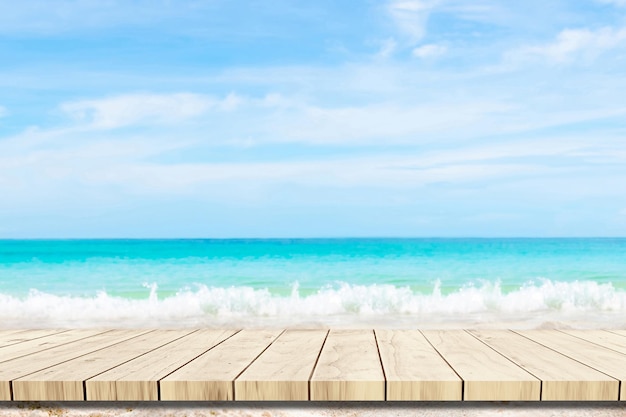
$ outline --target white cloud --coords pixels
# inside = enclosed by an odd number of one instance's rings
[[[177,93],[175,94],[133,94],[123,95],[101,99],[75,101],[62,104],[61,109],[76,121],[97,129],[112,129],[139,124],[169,124],[178,123],[201,115],[211,110],[231,111],[235,109],[243,103],[245,99],[232,93],[220,100],[204,95],[185,93]]]
[[[383,41],[379,51],[376,55],[380,58],[386,58],[391,56],[396,51],[397,47],[397,42],[392,38],[390,38]]]
[[[38,190],[67,183],[74,184],[77,178],[84,187],[96,189],[112,186],[134,193],[167,194],[195,194],[201,190],[245,187],[260,189],[287,184],[320,187],[377,187],[399,189],[445,183],[461,185],[476,184],[491,180],[504,181],[565,175],[577,170],[586,157],[577,155],[577,151],[595,146],[598,152],[611,153],[612,147],[599,148],[592,138],[580,138],[575,141],[568,137],[560,141],[548,143],[544,140],[526,141],[490,146],[467,146],[463,148],[432,150],[427,152],[399,153],[326,159],[315,159],[241,163],[233,162],[214,163],[210,162],[163,164],[148,161],[156,154],[148,141],[78,145],[73,151],[61,150],[38,151],[33,154],[0,158],[0,164],[6,167],[4,174],[11,174],[8,183],[21,185],[19,189]],[[168,152],[171,148],[168,141],[157,142],[159,152]],[[569,161],[575,163],[561,165],[554,161]]]
[[[272,119],[270,124],[272,135],[285,141],[295,141],[322,144],[357,144],[376,143],[380,144],[403,143],[423,143],[431,142],[445,135],[455,135],[460,131],[467,133],[470,127],[474,128],[483,123],[496,113],[506,112],[510,110],[510,105],[496,102],[481,102],[473,101],[464,103],[433,103],[429,105],[402,105],[385,103],[352,107],[329,108],[310,106],[302,108],[288,114],[282,114],[280,120]]]
[[[526,46],[509,52],[506,56],[507,60],[515,62],[524,61],[535,59],[543,59],[549,62],[558,63],[563,63],[571,60],[576,57],[580,57],[588,59],[595,57],[605,51],[618,47],[626,41],[626,28],[615,29],[608,27],[596,30],[582,29],[566,29],[560,32],[554,41],[545,45]]]
[[[70,149],[48,150],[36,150],[18,155],[7,155],[0,157],[0,165],[5,167],[2,173],[18,194],[25,190],[41,193],[53,188],[65,185],[91,187],[113,186],[140,193],[173,194],[198,192],[198,187],[208,187],[230,185],[270,186],[284,184],[298,184],[307,186],[348,187],[352,186],[393,188],[420,187],[428,184],[446,182],[463,184],[489,179],[541,174],[553,170],[547,167],[525,162],[508,162],[500,160],[516,150],[496,152],[466,149],[470,156],[466,159],[460,151],[439,151],[424,155],[389,155],[269,162],[246,162],[157,163],[148,161],[158,153],[166,153],[174,148],[164,141],[157,141],[156,146],[146,140],[128,141],[107,141],[91,144],[79,144]]]
[[[73,128],[102,129],[112,129],[138,125],[168,125],[180,123],[213,112],[235,112],[245,107],[264,108],[287,108],[297,106],[295,102],[279,94],[270,93],[260,98],[254,98],[231,93],[222,98],[217,98],[208,95],[187,93],[159,94],[144,93],[140,94],[128,94],[104,98],[86,100],[72,101],[61,104],[60,109],[78,124]]]
[[[251,162],[240,162],[235,152],[217,164],[211,157],[203,160],[208,144],[188,136],[188,132],[172,129],[161,129],[149,137],[121,132],[115,135],[104,132],[55,131],[51,132],[33,130],[13,139],[8,138],[0,142],[0,183],[6,198],[4,204],[15,204],[33,199],[54,199],[61,195],[78,195],[85,190],[97,190],[98,198],[125,198],[130,195],[191,196],[220,194],[226,201],[238,194],[263,193],[282,186],[326,187],[330,189],[357,187],[378,187],[382,189],[407,189],[443,183],[461,187],[484,186],[488,181],[513,182],[524,179],[565,177],[573,170],[599,171],[606,166],[601,158],[615,157],[615,151],[621,149],[621,137],[600,139],[582,134],[577,137],[565,135],[558,140],[554,138],[487,143],[460,142],[454,146],[434,140],[431,146],[402,150],[391,148],[383,153],[326,157],[303,155],[293,158],[277,154],[270,159]],[[332,133],[333,129],[342,128],[341,123],[356,123],[361,119],[368,121],[357,133],[375,129],[381,145],[388,144],[383,133],[386,129],[390,135],[406,132],[417,109],[387,123],[381,123],[381,119],[367,120],[373,116],[356,112],[345,121],[345,113],[325,115],[334,121],[321,130],[322,137],[311,136],[308,141],[330,141],[347,132],[343,131]],[[449,113],[465,114],[467,110],[458,107],[454,112],[441,108],[435,112],[420,114],[427,119],[434,119],[437,112],[443,115],[432,123],[446,125],[455,121],[441,118]],[[194,161],[168,158],[169,153],[192,155]],[[398,112],[398,108],[389,107],[383,110],[376,109],[381,117]],[[220,138],[224,132],[205,129],[203,136]],[[39,140],[53,134],[54,146]],[[291,116],[287,114],[278,124],[282,124]],[[362,140],[358,136],[347,140]],[[227,120],[231,128],[237,128]],[[423,140],[430,141],[429,134]],[[482,111],[490,108],[484,105]]]
[[[434,0],[394,0],[389,3],[388,10],[399,30],[406,36],[409,43],[414,44],[423,38],[425,34],[428,17],[433,8],[437,5],[438,1]]]
[[[427,44],[419,47],[414,48],[412,52],[413,56],[420,58],[426,58],[440,56],[446,53],[447,47],[443,45],[433,44]]]

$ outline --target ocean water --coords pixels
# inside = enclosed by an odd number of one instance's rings
[[[205,327],[277,326],[326,327],[501,327],[522,328],[545,327],[626,327],[626,239],[521,239],[286,239],[170,240],[0,240],[0,328],[29,327]]]

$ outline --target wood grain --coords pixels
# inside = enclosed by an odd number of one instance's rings
[[[91,400],[104,401],[148,401],[267,400],[290,401],[322,400],[421,401],[463,400],[510,401],[560,400],[611,401],[626,399],[626,330],[529,330],[509,331],[487,330],[330,330],[182,330],[88,330],[0,330],[0,371],[0,400],[39,401]]]
[[[562,332],[590,342],[610,349],[621,353],[626,354],[626,337],[604,330],[559,330]]]
[[[328,330],[287,330],[258,358],[235,380],[235,400],[261,400],[304,401],[309,400],[309,380],[327,334]]]
[[[331,330],[329,334],[310,382],[310,400],[335,401],[351,401],[355,400],[380,401],[385,400],[385,380],[374,334],[372,330]]]
[[[596,370],[510,331],[488,330],[475,330],[470,332],[495,350],[538,378],[542,381],[541,400],[546,401],[604,401],[617,400],[619,392],[619,382]]]
[[[418,330],[375,330],[382,363],[386,379],[386,400],[391,401],[460,401],[462,397],[462,381],[459,377]]]
[[[60,333],[67,330],[40,329],[28,330],[21,330],[5,330],[0,333],[0,347],[4,347],[20,343],[27,341],[52,335]]]
[[[624,329],[610,329],[612,330],[608,330],[608,331],[613,333],[616,334],[626,337],[626,330]]]
[[[511,361],[487,346],[466,332],[461,330],[442,331],[438,330],[430,330],[422,332],[434,347],[446,360],[455,371],[464,380],[464,400],[469,401],[513,400],[520,401],[540,401],[540,381],[535,377],[522,369]]]
[[[81,356],[134,337],[147,332],[146,330],[141,331],[131,330],[114,330],[62,345],[43,351],[4,362],[0,365],[0,400],[6,401],[11,400],[11,381]]]
[[[158,386],[158,381],[191,361],[234,334],[235,330],[216,330],[206,329],[193,332],[187,335],[87,380],[85,384],[87,400],[104,401],[154,401],[159,399]]]
[[[23,342],[0,347],[0,363],[4,362],[24,356],[31,355],[35,353],[53,348],[64,344],[82,339],[105,332],[101,330],[86,330],[71,330],[46,336],[24,341]]]
[[[243,330],[208,351],[171,374],[160,381],[160,395],[162,400],[191,401],[221,401],[234,399],[233,381],[281,334],[283,330]]]
[[[626,355],[573,336],[562,332],[542,330],[515,331],[516,332],[575,360],[583,363],[620,381],[621,381],[620,399],[624,400],[626,397]]]
[[[96,350],[22,377],[12,381],[14,400],[59,401],[81,401],[86,399],[83,388],[83,382],[87,379],[107,370],[116,365],[129,360],[179,336],[182,331],[160,331],[137,335],[135,331],[135,337],[109,346],[102,346]]]

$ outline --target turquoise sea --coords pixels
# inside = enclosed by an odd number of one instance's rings
[[[0,240],[0,327],[153,326],[158,327],[272,325],[312,326],[337,325],[352,327],[372,325],[399,327],[484,325],[539,326],[624,326],[626,318],[626,239],[592,238],[560,239],[443,239],[373,239],[84,240]]]

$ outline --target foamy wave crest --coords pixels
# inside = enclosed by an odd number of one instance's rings
[[[289,296],[273,295],[268,290],[245,287],[215,288],[199,286],[195,289],[185,289],[170,297],[158,299],[156,285],[152,283],[149,297],[142,299],[129,299],[112,296],[102,292],[92,297],[76,297],[55,295],[33,290],[24,298],[0,294],[0,327],[187,327],[292,326],[334,326],[345,327],[380,326],[401,328],[406,327],[487,327],[491,326],[526,327],[556,326],[571,327],[624,327],[626,323],[626,292],[610,285],[588,281],[567,283],[544,280],[536,283],[529,283],[514,291],[503,292],[499,283],[485,283],[465,287],[448,294],[442,294],[440,283],[436,283],[431,293],[417,293],[406,287],[397,287],[390,285],[356,285],[342,284],[322,288],[314,294],[303,296],[295,283]]]

